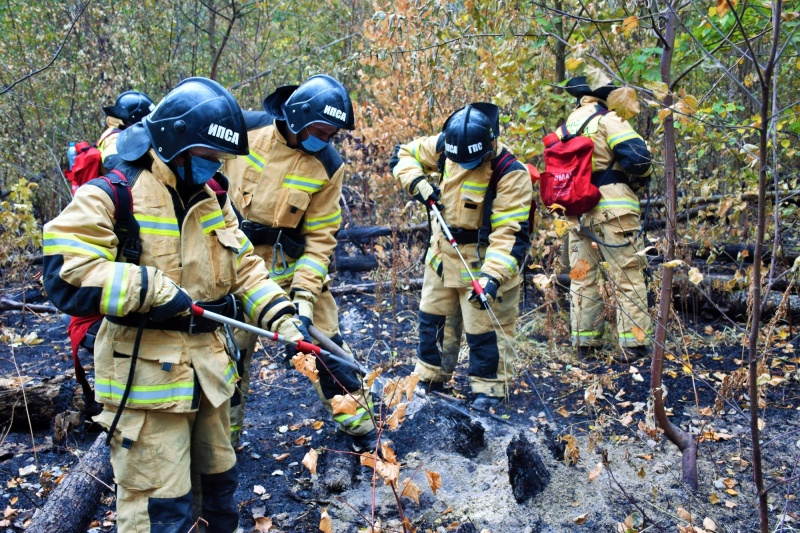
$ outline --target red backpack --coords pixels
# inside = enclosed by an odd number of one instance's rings
[[[77,188],[89,181],[103,175],[102,168],[102,156],[100,150],[94,145],[87,142],[79,142],[75,144],[76,156],[72,168],[68,170],[64,170],[64,174],[68,178],[72,185],[72,193],[74,194]]]
[[[579,216],[593,209],[599,202],[601,196],[598,187],[592,183],[592,160],[594,144],[592,139],[581,135],[586,126],[597,116],[608,113],[607,109],[599,108],[582,125],[576,133],[570,134],[565,125],[561,125],[562,135],[560,139],[555,132],[544,137],[543,141],[545,145],[544,156],[545,171],[541,173],[540,184],[540,192],[544,205],[551,210],[556,209],[568,216]]]

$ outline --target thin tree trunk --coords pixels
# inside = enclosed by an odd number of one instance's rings
[[[665,435],[682,453],[682,481],[692,490],[697,490],[697,445],[692,435],[683,431],[668,420],[665,408],[662,385],[664,352],[667,328],[672,306],[672,283],[674,268],[665,266],[662,271],[662,282],[655,337],[650,389],[654,399],[654,416]],[[665,259],[670,262],[675,256],[677,195],[675,176],[676,167],[674,118],[671,113],[664,120],[664,146],[667,210],[667,245]],[[664,108],[669,108],[673,103],[671,81],[671,67],[677,24],[677,18],[673,5],[667,11],[667,21],[664,30],[664,49],[661,60],[661,79],[670,89],[663,102]]]

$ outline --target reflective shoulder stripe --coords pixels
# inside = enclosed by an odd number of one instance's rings
[[[282,187],[287,188],[292,188],[313,194],[321,189],[327,181],[326,179],[322,179],[312,178],[294,175],[286,175],[283,182]]]
[[[488,189],[489,185],[488,183],[481,183],[477,182],[465,181],[461,186],[461,192],[470,192],[482,195],[484,195]]]
[[[260,172],[262,171],[265,165],[264,159],[256,153],[251,150],[248,155],[244,157],[245,161]]]
[[[141,234],[180,237],[180,229],[176,218],[151,216],[142,214],[134,214],[134,218],[139,224]]]
[[[215,229],[223,229],[226,227],[223,214],[221,210],[216,210],[208,214],[201,216],[200,219],[204,234],[208,234]]]

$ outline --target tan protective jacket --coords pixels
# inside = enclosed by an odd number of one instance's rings
[[[593,172],[604,171],[614,161],[613,169],[633,178],[647,178],[652,172],[652,157],[643,140],[632,128],[627,121],[623,120],[613,110],[592,119],[583,130],[582,135],[592,138],[594,145],[592,168]],[[584,216],[584,223],[589,224],[594,220],[602,222],[629,214],[639,215],[639,197],[627,183],[614,183],[600,186],[601,199],[598,205]],[[593,96],[584,96],[581,101],[581,106],[571,113],[566,122],[566,129],[572,133],[577,132],[583,124],[604,102]],[[556,133],[560,138],[563,134],[562,128],[557,128]]]
[[[116,261],[118,240],[114,232],[115,206],[108,193],[97,186],[82,186],[64,211],[44,227],[44,282],[51,300],[62,311],[78,316],[96,313],[121,317],[135,313],[146,314],[152,307],[168,303],[176,293],[176,284],[185,290],[193,300],[211,301],[232,293],[242,301],[248,322],[265,324],[280,311],[291,305],[283,290],[271,280],[262,260],[252,253],[252,246],[241,231],[229,200],[221,207],[214,192],[206,184],[182,209],[186,214],[176,213],[175,205],[182,203],[175,191],[176,177],[151,149],[152,172],[143,169],[132,187],[134,217],[139,224],[142,250],[140,266]],[[126,405],[130,408],[187,412],[197,409],[201,389],[215,408],[232,396],[237,375],[219,331],[194,335],[185,332],[145,329],[141,340],[133,385]],[[118,405],[126,385],[137,328],[104,321],[97,336],[95,349],[96,397],[100,403]]]
[[[269,227],[297,229],[306,241],[305,249],[300,257],[286,257],[288,269],[271,273],[273,279],[285,286],[288,279],[292,290],[303,289],[318,297],[326,279],[331,256],[336,246],[336,234],[341,224],[340,201],[344,168],[343,160],[330,144],[318,154],[311,154],[287,146],[286,141],[274,123],[248,132],[250,155],[226,161],[225,173],[231,179],[230,198],[244,219]],[[271,268],[273,256],[273,245],[255,245],[255,251]]]
[[[500,282],[500,292],[519,283],[519,270],[530,245],[527,227],[532,198],[532,187],[529,173],[521,163],[515,162],[510,171],[500,178],[491,213],[491,230],[488,248],[481,247],[479,259],[475,244],[459,245],[474,277],[483,272]],[[483,223],[485,198],[492,173],[491,165],[487,162],[473,170],[468,170],[446,158],[443,175],[439,184],[441,191],[442,216],[451,230],[477,230]],[[403,190],[413,194],[409,189],[413,181],[421,175],[437,172],[443,145],[441,134],[417,139],[398,148],[393,174],[399,181]],[[445,286],[463,288],[471,286],[470,274],[464,267],[436,220],[432,214],[432,234],[426,262],[442,276]],[[495,155],[500,154],[504,146],[498,143]]]
[[[100,151],[103,164],[108,168],[107,162],[110,158],[114,163],[111,167],[116,165],[118,158],[118,154],[116,146],[117,138],[122,129],[123,121],[114,117],[106,117],[106,122],[108,127],[103,133],[97,142],[97,146]]]

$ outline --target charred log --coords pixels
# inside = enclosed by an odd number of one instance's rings
[[[509,480],[515,500],[521,504],[541,493],[547,486],[550,480],[550,473],[531,443],[525,438],[524,434],[520,433],[513,437],[506,450],[508,461]]]

